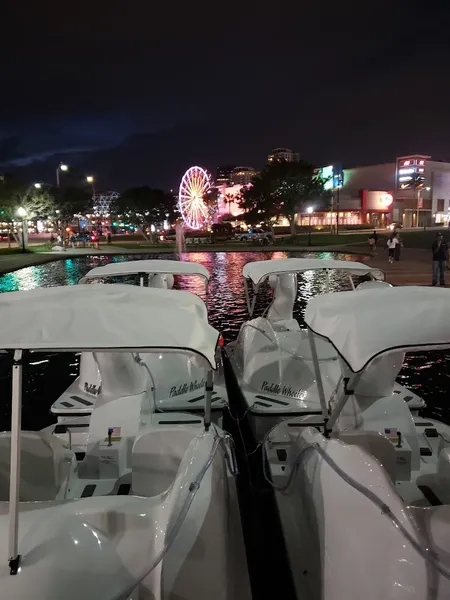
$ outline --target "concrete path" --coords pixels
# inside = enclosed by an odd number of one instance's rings
[[[431,285],[432,267],[431,251],[421,249],[407,248],[403,248],[401,252],[400,261],[389,264],[387,250],[379,249],[375,255],[369,257],[368,261],[370,265],[382,269],[386,274],[386,280],[395,285]],[[446,279],[450,286],[450,271],[447,271]],[[358,252],[358,245],[351,246],[353,252]],[[361,253],[364,253],[363,247],[360,248]],[[364,251],[367,255],[367,246]]]

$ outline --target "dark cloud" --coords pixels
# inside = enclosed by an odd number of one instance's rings
[[[447,108],[450,87],[446,75],[450,52],[448,42],[450,4],[444,1],[380,0],[375,4],[321,1],[307,4],[297,2],[271,3],[268,9],[256,2],[203,3],[151,3],[144,1],[100,0],[64,5],[53,0],[39,2],[4,0],[0,28],[0,54],[8,59],[0,70],[0,138],[10,138],[1,147],[0,163],[16,159],[21,155],[39,158],[39,170],[53,163],[61,153],[69,153],[69,158],[98,170],[113,185],[138,182],[161,184],[177,180],[181,165],[197,161],[206,164],[218,161],[262,164],[271,145],[291,145],[309,160],[355,162],[389,159],[397,153],[421,150],[433,154],[445,152],[444,138],[450,126]],[[105,156],[122,163],[108,169]]]

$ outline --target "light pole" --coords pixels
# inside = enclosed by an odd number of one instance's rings
[[[93,201],[95,201],[95,189],[94,185],[95,181],[94,177],[90,175],[91,176],[86,176],[86,182],[90,184],[91,184],[92,187]]]
[[[21,207],[19,207],[17,211],[18,216],[22,219],[22,249],[22,253],[26,253],[25,234],[25,227],[27,223],[26,216],[27,216],[27,212],[25,208]]]
[[[314,207],[310,206],[311,207],[307,207],[307,213],[309,216],[309,222],[308,241],[308,246],[311,246],[311,216],[314,211]]]
[[[422,191],[427,190],[425,191],[430,191],[431,188],[429,187],[422,188],[424,187],[420,188],[418,188],[417,193],[417,201],[416,220],[416,226],[418,229],[419,225],[419,214],[421,195]]]
[[[59,164],[56,170],[56,180],[57,188],[61,187],[60,186],[60,171],[66,172],[68,171],[68,167],[67,165],[63,163],[59,163]]]

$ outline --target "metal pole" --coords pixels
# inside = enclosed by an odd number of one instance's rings
[[[24,219],[22,219],[22,253],[24,253],[26,252],[25,243],[25,226],[26,220]]]
[[[336,199],[336,235],[339,235],[339,211],[340,193],[340,189],[338,186],[337,190]]]
[[[321,407],[323,416],[325,421],[325,430],[327,423],[328,417],[328,413],[322,379],[320,369],[315,341],[314,337],[314,333],[308,328],[308,334],[311,351],[313,362],[315,376],[318,390]]]
[[[56,170],[56,180],[57,188],[61,187],[60,186],[60,172],[59,164]]]
[[[418,229],[419,225],[419,207],[421,190],[419,188],[417,191],[417,203],[416,222],[416,226]]]
[[[309,230],[308,245],[311,246],[311,212],[309,215]]]
[[[17,574],[20,562],[20,556],[18,552],[18,528],[19,506],[20,476],[21,450],[20,451],[21,431],[22,378],[22,362],[23,354],[22,350],[16,350],[14,354],[14,359],[12,373],[12,397],[11,420],[11,441],[10,474],[9,509],[9,521],[8,546],[10,574]]]
[[[208,431],[211,423],[211,409],[213,386],[213,372],[210,368],[207,373],[205,387],[205,413],[204,420],[205,430]]]
[[[354,395],[354,389],[361,378],[364,371],[362,371],[353,377],[350,382],[350,378],[344,378],[343,381],[344,385],[344,389],[341,397],[336,404],[335,407],[330,416],[327,425],[329,430],[331,431],[342,411],[349,398]]]

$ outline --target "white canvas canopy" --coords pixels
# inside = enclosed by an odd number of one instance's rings
[[[243,269],[243,277],[246,279],[251,279],[254,284],[258,285],[268,277],[273,274],[288,273],[298,273],[313,270],[339,270],[346,271],[351,275],[356,275],[360,276],[369,275],[374,279],[381,280],[385,277],[383,271],[371,267],[362,263],[357,262],[336,260],[332,259],[300,258],[286,258],[288,259],[271,260],[250,262],[245,265]]]
[[[85,283],[88,279],[120,276],[124,276],[136,274],[161,274],[184,275],[200,276],[204,279],[206,284],[209,280],[210,276],[208,271],[203,265],[192,262],[185,262],[173,260],[139,260],[135,261],[130,261],[113,263],[95,268],[91,270],[81,279],[79,283]]]
[[[326,339],[332,344],[354,373],[362,372],[375,357],[390,351],[405,351],[443,349],[450,347],[450,291],[445,289],[408,286],[376,290],[362,290],[355,294],[340,292],[314,297],[308,303],[305,314],[305,323],[311,331]]]
[[[48,287],[18,292],[12,292],[0,295],[0,313],[2,317],[2,326],[0,332],[0,349],[11,350],[105,351],[130,351],[141,352],[163,350],[167,352],[177,350],[200,355],[211,369],[216,367],[215,354],[219,333],[207,323],[206,308],[201,299],[189,292],[121,285],[107,286],[83,286]]]

